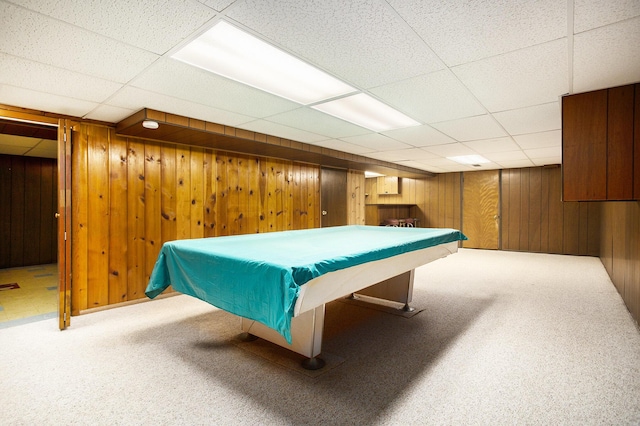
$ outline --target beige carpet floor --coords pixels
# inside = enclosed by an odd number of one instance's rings
[[[71,329],[59,332],[53,319],[0,329],[0,425],[207,425],[211,424],[338,425],[603,425],[640,424],[640,332],[597,258],[462,249],[459,253],[416,269],[414,305],[423,311],[409,318],[338,301],[327,306],[324,351],[329,366],[314,376],[300,370],[298,357],[262,342],[240,343],[238,318],[185,295],[73,317]]]

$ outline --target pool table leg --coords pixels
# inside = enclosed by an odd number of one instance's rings
[[[302,363],[304,368],[311,369],[318,369],[324,367],[324,361],[318,357],[321,353],[325,311],[325,304],[305,312],[296,317],[292,318],[291,327],[292,342],[289,344],[284,337],[274,330],[256,321],[250,320],[245,318],[241,318],[241,327],[243,334],[247,334],[256,336],[293,351],[309,358]]]
[[[411,270],[373,285],[357,292],[356,294],[387,300],[404,304],[402,310],[406,312],[411,312],[415,309],[409,305],[412,300],[414,282],[415,268]]]

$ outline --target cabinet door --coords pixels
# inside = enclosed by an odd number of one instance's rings
[[[591,92],[562,97],[562,145],[563,201],[605,200],[607,195],[607,89]]]
[[[634,131],[634,85],[629,85],[608,89],[608,129],[607,152],[607,200],[629,200],[633,198],[633,173],[634,159],[633,155]]]
[[[399,178],[392,176],[382,176],[377,178],[377,182],[378,194],[383,195],[390,195],[395,194],[395,195],[399,194]]]

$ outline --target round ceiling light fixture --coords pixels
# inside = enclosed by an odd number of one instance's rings
[[[151,120],[145,120],[142,122],[142,126],[147,129],[158,129],[159,125],[159,123],[155,121]]]

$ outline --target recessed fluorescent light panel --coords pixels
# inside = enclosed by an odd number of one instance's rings
[[[356,89],[299,59],[239,29],[224,21],[220,21],[209,30],[171,56],[175,59],[251,86],[301,104],[306,105],[357,91]]]
[[[421,124],[387,105],[364,93],[359,93],[312,106],[315,109],[377,132],[420,125]]]
[[[457,162],[461,164],[471,165],[489,163],[489,160],[479,155],[468,155],[464,156],[460,156],[446,157],[448,159]]]

